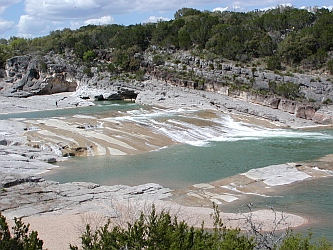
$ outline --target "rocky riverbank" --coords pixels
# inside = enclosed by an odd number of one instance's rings
[[[16,216],[24,216],[26,221],[32,223],[32,228],[42,231],[49,225],[48,221],[64,219],[63,227],[69,226],[68,232],[77,232],[70,223],[69,217],[78,222],[82,216],[91,216],[95,214],[103,218],[110,217],[117,217],[120,212],[126,211],[125,207],[134,207],[136,211],[143,209],[153,202],[161,207],[169,207],[174,213],[182,211],[182,218],[200,218],[206,220],[209,225],[209,216],[212,212],[210,206],[212,202],[229,202],[233,199],[240,199],[236,191],[247,192],[255,192],[259,190],[265,190],[263,177],[254,177],[249,173],[239,187],[232,187],[237,189],[232,196],[227,184],[221,189],[221,183],[200,184],[182,192],[174,192],[157,184],[148,184],[132,187],[122,185],[112,186],[101,186],[91,183],[72,183],[60,184],[55,182],[42,180],[37,174],[55,167],[52,163],[63,159],[59,151],[47,147],[33,146],[31,138],[44,137],[49,137],[55,142],[74,140],[78,147],[88,147],[76,136],[63,134],[59,129],[67,130],[86,138],[97,138],[92,148],[96,148],[96,152],[108,152],[112,154],[129,154],[134,152],[139,153],[174,143],[163,138],[150,140],[152,134],[145,134],[144,130],[132,126],[128,127],[106,120],[102,122],[111,122],[107,127],[111,129],[112,135],[101,135],[94,132],[88,132],[80,127],[88,120],[80,121],[80,119],[89,119],[89,123],[97,122],[96,118],[77,116],[72,121],[57,119],[35,121],[27,119],[18,119],[0,120],[0,190],[0,210],[9,218]],[[153,81],[146,81],[140,87],[137,94],[136,102],[140,104],[155,105],[166,108],[205,109],[211,109],[234,115],[240,119],[247,119],[251,118],[254,123],[264,123],[268,126],[291,127],[295,128],[317,126],[313,121],[297,118],[289,113],[250,103],[216,93],[177,87],[167,85],[163,82]],[[2,114],[36,110],[68,108],[74,108],[93,104],[87,100],[80,98],[83,92],[78,89],[77,93],[56,94],[45,96],[33,96],[23,99],[1,98]],[[45,237],[45,245],[50,249],[59,249],[59,243],[64,250],[72,238],[64,237],[61,243],[51,241],[58,232],[48,231],[51,235],[40,235]],[[300,226],[306,224],[307,220],[295,215],[288,214],[287,218],[281,228]],[[244,215],[230,214],[223,214],[224,221],[229,221],[229,226],[239,226],[244,227]],[[261,214],[255,220],[259,223],[275,222],[270,211],[259,211],[254,214]],[[295,173],[309,178],[323,172],[310,175],[311,169],[298,167],[292,168]],[[146,145],[154,145],[145,148],[141,143],[146,140],[150,143],[142,143]],[[120,140],[115,131],[124,135]],[[244,189],[243,183],[253,183]],[[87,92],[91,90],[86,88],[85,96],[92,96]],[[93,96],[97,94],[96,89],[92,88]],[[104,144],[105,141],[111,142],[112,146]],[[118,207],[114,208],[114,201],[118,202]],[[37,127],[36,131],[28,128]],[[191,223],[202,223],[196,220]],[[281,212],[277,216],[285,216]],[[65,146],[70,142],[60,144]],[[241,114],[248,115],[243,118]],[[238,190],[241,185],[243,190]],[[117,128],[112,129],[115,124]],[[258,182],[257,178],[263,181]],[[293,181],[301,180],[297,178]]]
[[[160,81],[146,81],[144,90],[139,93],[136,102],[140,104],[157,105],[169,108],[181,107],[184,108],[212,109],[216,109],[225,113],[239,115],[249,115],[260,119],[264,119],[279,127],[304,128],[309,127],[320,126],[320,125],[311,120],[304,119],[296,117],[294,114],[277,109],[272,109],[272,108],[245,101],[239,98],[236,98],[214,92],[209,92],[201,90],[196,90],[188,88],[181,88],[166,84]]]

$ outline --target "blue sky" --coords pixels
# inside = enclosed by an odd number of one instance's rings
[[[113,23],[126,25],[161,20],[168,20],[172,19],[175,12],[182,7],[188,7],[203,10],[207,10],[212,11],[216,9],[234,11],[248,11],[258,9],[273,8],[281,4],[287,4],[299,8],[313,6],[326,7],[332,10],[333,6],[333,0],[318,0],[314,1],[304,0],[290,0],[287,2],[281,2],[281,0],[268,0],[264,1],[256,0],[190,0],[166,0],[162,1],[158,0],[98,0],[0,0],[0,38],[7,38],[14,36],[30,38],[48,35],[51,30],[61,30],[65,28],[69,28],[73,30],[89,24],[111,24]]]

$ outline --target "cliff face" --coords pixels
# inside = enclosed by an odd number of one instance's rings
[[[27,55],[25,56],[18,56],[7,60],[5,67],[5,80],[0,87],[2,95],[14,97],[27,97],[33,95],[38,95],[51,94],[63,92],[70,92],[75,91],[77,86],[76,69],[57,56],[52,57],[50,56],[35,56]]]
[[[273,109],[277,109],[295,115],[295,117],[314,121],[315,123],[320,124],[326,125],[333,124],[333,105],[327,105],[313,104],[309,102],[303,102],[291,100],[280,97],[273,95],[266,95],[254,93],[247,91],[234,90],[230,90],[230,87],[226,86],[222,83],[216,82],[206,82],[201,86],[202,90],[207,91],[213,92],[225,95],[244,100],[248,102],[254,103],[260,105],[269,107]],[[178,79],[170,74],[161,73],[161,74],[155,72],[151,74],[153,79],[163,80],[170,84],[175,86],[184,87],[192,89],[196,89],[200,86],[196,82]],[[328,92],[329,96],[332,96],[332,91]],[[321,98],[327,98],[322,95]]]
[[[191,56],[184,56],[184,54],[178,57],[178,63],[166,63],[162,66],[157,66],[149,68],[149,73],[152,78],[164,81],[171,85],[213,92],[241,99],[246,101],[286,112],[293,114],[298,118],[312,120],[320,124],[333,124],[333,106],[324,104],[325,100],[333,100],[333,83],[328,75],[321,76],[317,76],[302,74],[291,74],[287,76],[282,74],[275,73],[258,68],[245,68],[237,67],[231,64],[218,64],[213,61],[208,62],[199,58]],[[260,94],[261,90],[268,91],[270,82],[289,83],[294,84],[299,86],[300,95],[303,95],[303,100],[292,100],[279,96],[271,94]],[[248,86],[257,91],[245,90],[239,90]],[[182,76],[191,74],[190,78],[195,79],[194,81]],[[237,88],[233,88],[232,85],[237,86]]]
[[[82,66],[70,64],[68,60],[64,59],[58,55],[49,54],[45,56],[32,56],[30,55],[14,57],[7,60],[5,68],[0,76],[0,94],[9,97],[28,97],[34,95],[46,95],[64,92],[76,92],[76,95],[84,99],[107,100],[112,100],[135,99],[137,95],[137,87],[123,82],[110,82],[108,72],[97,72],[96,67],[89,76],[83,74]],[[1,83],[1,77],[3,81]]]
[[[147,52],[141,65],[146,71],[146,75],[153,79],[161,80],[170,85],[213,92],[228,96],[293,114],[298,118],[312,120],[320,124],[333,124],[333,106],[322,104],[326,100],[333,100],[333,84],[329,77],[324,75],[318,76],[299,74],[293,74],[283,75],[264,70],[259,67],[243,68],[230,64],[204,60],[197,57],[184,53],[171,55],[179,62],[175,63],[168,61],[159,66],[154,65]],[[84,67],[68,63],[70,58],[65,59],[61,56],[50,53],[44,56],[36,55],[17,56],[7,60],[5,70],[0,72],[0,95],[15,97],[27,97],[33,95],[44,95],[65,92],[75,92],[76,96],[84,99],[107,100],[135,99],[137,95],[143,88],[139,82],[133,80],[129,83],[122,81],[110,81],[110,73],[98,71],[96,66],[91,68],[91,73],[88,77],[82,73]],[[305,98],[301,101],[290,100],[279,96],[268,94],[260,94],[261,90],[269,90],[271,82],[290,83],[299,85],[300,94]],[[106,62],[109,60],[97,58],[101,61]],[[232,85],[237,86],[233,89]]]

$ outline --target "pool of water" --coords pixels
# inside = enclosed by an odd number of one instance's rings
[[[98,101],[100,102],[95,102],[95,106],[91,106],[75,108],[60,109],[52,110],[39,111],[25,112],[18,113],[0,114],[0,120],[3,120],[13,118],[21,118],[36,119],[53,117],[68,116],[75,115],[73,114],[90,115],[106,111],[117,110],[122,111],[139,109],[140,108],[145,108],[141,106],[129,101]]]
[[[142,154],[125,156],[111,156],[81,157],[73,158],[66,162],[58,163],[61,167],[53,170],[47,174],[48,178],[58,181],[62,183],[73,181],[90,181],[105,185],[114,185],[118,184],[137,185],[152,182],[174,189],[181,189],[197,183],[213,181],[242,173],[254,168],[264,167],[269,165],[308,160],[316,158],[332,153],[333,144],[331,139],[324,139],[320,137],[325,134],[321,132],[319,138],[266,138],[258,140],[248,140],[215,142],[211,142],[200,147],[186,144],[176,145],[159,150]],[[332,133],[328,133],[328,138]]]

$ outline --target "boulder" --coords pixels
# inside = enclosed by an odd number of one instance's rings
[[[296,102],[291,100],[285,99],[281,99],[280,103],[279,101],[278,109],[284,111],[284,112],[288,112],[292,114],[295,114],[296,110]]]
[[[315,114],[316,110],[314,106],[301,104],[296,106],[296,117],[304,119],[312,120]]]
[[[315,123],[326,125],[332,125],[333,123],[333,107],[332,105],[330,106],[324,106],[319,109],[314,115],[312,119]]]

